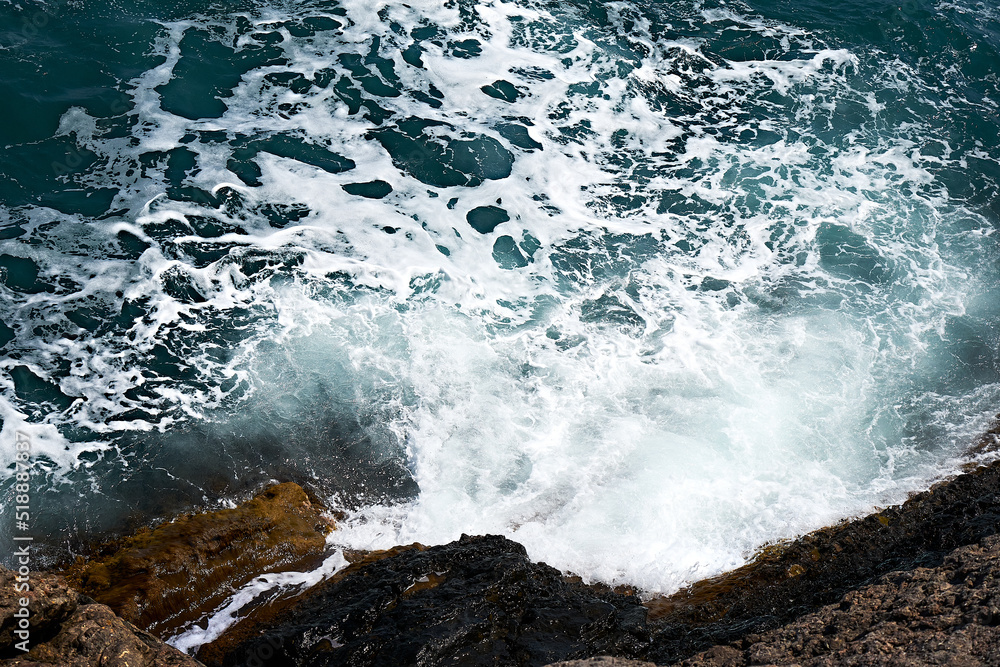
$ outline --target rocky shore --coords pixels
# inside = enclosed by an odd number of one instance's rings
[[[16,573],[0,567],[0,660],[10,667],[35,667],[39,665],[58,665],[62,667],[198,667],[200,663],[118,616],[107,606],[100,604],[70,588],[65,579],[57,575],[36,573],[31,576],[32,588],[27,592],[15,591]],[[18,637],[20,598],[28,599],[29,634]],[[16,647],[26,635],[30,641],[30,651],[24,652]]]
[[[1000,665],[1000,465],[998,461],[941,483],[898,506],[767,548],[747,566],[692,586],[668,598],[641,601],[636,591],[586,585],[542,563],[531,563],[521,545],[499,536],[468,537],[440,546],[409,545],[382,552],[346,554],[352,564],[309,589],[257,600],[241,620],[191,658],[159,641],[218,609],[232,592],[261,573],[313,567],[329,554],[325,536],[335,527],[316,501],[294,483],[273,486],[238,508],[188,516],[98,550],[91,558],[73,563],[61,574],[34,574],[31,596],[31,652],[15,649],[18,601],[11,571],[0,571],[0,658],[14,665],[191,665],[226,666],[303,665],[398,666],[407,665],[630,666],[634,665],[893,664]]]
[[[63,572],[72,587],[101,603],[107,605],[123,618],[157,635],[170,636],[178,629],[202,618],[223,603],[232,592],[262,573],[307,569],[319,564],[325,545],[325,536],[335,527],[319,503],[295,483],[274,485],[236,508],[183,516],[156,528],[104,546],[88,560],[79,560]]]
[[[933,665],[1000,665],[1000,536],[995,535],[975,544],[954,549],[938,566],[896,570],[843,595],[838,602],[823,607],[774,630],[759,634],[748,634],[728,645],[717,646],[689,658],[681,664],[726,667],[738,665]]]

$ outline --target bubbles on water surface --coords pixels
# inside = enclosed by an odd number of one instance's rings
[[[949,189],[971,148],[944,140],[937,108],[965,108],[918,68],[822,34],[724,8],[544,3],[365,4],[317,2],[289,12],[276,5],[163,22],[150,48],[157,62],[122,82],[131,110],[106,119],[72,107],[52,140],[74,144],[89,160],[58,181],[88,190],[115,186],[99,212],[78,203],[7,208],[2,270],[3,419],[47,423],[73,444],[49,466],[50,507],[66,507],[73,488],[89,487],[100,499],[79,520],[108,528],[141,487],[162,498],[211,498],[272,475],[309,480],[357,511],[343,538],[359,548],[449,540],[465,533],[503,532],[525,543],[533,557],[593,578],[663,590],[737,564],[764,542],[801,532],[898,498],[949,468],[996,400],[996,364],[991,329],[993,226]]]

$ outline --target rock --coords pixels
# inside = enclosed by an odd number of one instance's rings
[[[28,611],[31,625],[30,632],[34,633],[36,628],[54,628],[63,623],[77,608],[79,595],[67,586],[66,582],[62,577],[32,573],[28,574],[29,591],[21,592],[14,587],[18,584],[16,573],[0,566],[0,648],[12,649],[15,643],[21,640],[13,634],[19,620],[13,615],[20,609],[19,598],[29,599]]]
[[[281,622],[293,607],[316,591],[315,587],[305,591],[281,593],[264,601],[250,610],[247,614],[230,627],[217,639],[200,647],[197,652],[197,657],[207,665],[221,665],[227,656],[242,644],[258,637],[262,628],[271,627]],[[328,579],[323,585],[328,586],[334,582],[350,576],[366,565],[411,550],[425,550],[425,546],[418,544],[395,546],[391,549],[364,552],[354,551],[345,551],[344,556],[351,564]]]
[[[351,575],[324,582],[274,626],[236,648],[224,658],[224,666],[334,665],[402,667],[406,665],[528,665],[541,667],[558,660],[608,654],[634,658],[647,646],[646,611],[636,598],[572,583],[548,565],[530,563],[522,546],[500,536],[463,537],[458,541],[438,547],[411,548],[357,568]]]
[[[656,667],[654,663],[646,662],[608,656],[601,656],[593,658],[577,660],[563,661],[551,664],[545,667]]]
[[[105,605],[126,620],[153,633],[166,635],[212,611],[236,589],[262,573],[307,568],[317,563],[325,547],[325,537],[333,527],[318,504],[297,484],[287,483],[271,487],[237,508],[185,516],[107,547],[104,555],[86,562],[79,561],[64,572],[73,587]]]
[[[1000,664],[1000,461],[941,483],[898,506],[767,548],[751,564],[642,606],[630,592],[586,585],[543,564],[530,563],[522,546],[498,536],[468,537],[444,546],[408,545],[381,552],[348,554],[351,566],[305,592],[291,591],[255,605],[247,616],[198,653],[204,664],[229,667],[300,666],[403,667],[407,665],[501,665],[541,667],[644,667],[653,663],[733,667],[753,664],[856,665]],[[331,524],[302,488],[287,484],[273,487],[239,508],[186,517],[123,541],[101,557],[69,568],[70,583],[149,626],[169,632],[215,608],[237,587],[266,571],[307,568],[320,560]],[[59,577],[32,575],[32,652],[23,655],[14,650],[12,573],[0,569],[0,658],[12,665],[200,665],[195,660],[176,651],[71,588]]]
[[[899,505],[865,517],[816,531],[790,542],[766,548],[752,563],[726,574],[696,583],[676,595],[647,602],[656,630],[648,657],[662,665],[677,662],[716,645],[741,648],[748,638],[791,623],[865,587],[890,572],[915,572],[942,567],[948,558],[961,556],[960,547],[977,544],[1000,531],[1000,461],[941,483]],[[766,643],[754,649],[752,660],[774,662],[784,649],[773,655]],[[958,599],[943,603],[942,609],[962,609],[963,601]],[[728,664],[721,657],[714,664]],[[847,644],[851,638],[839,637]],[[875,596],[877,589],[868,589]]]
[[[720,646],[692,657],[681,664],[693,667],[697,665],[724,667],[747,664],[804,665],[880,665],[913,666],[933,664],[968,665],[1000,665],[1000,536],[993,536],[976,545],[961,547],[948,555],[940,566],[890,572],[871,584],[847,593],[838,603],[826,606],[780,628],[741,642],[742,649]]]
[[[198,667],[202,664],[118,617],[105,605],[98,604],[72,590],[61,576],[37,572],[29,573],[31,591],[15,592],[15,573],[0,566],[0,656],[9,667],[33,667],[39,665],[57,665],[65,667]],[[20,608],[18,601],[22,596],[29,599],[29,650],[26,654],[14,645],[21,640],[12,633],[17,621],[13,614]]]
[[[210,665],[481,665],[544,665],[567,659],[570,665],[629,664],[585,657],[604,654],[622,659],[650,659],[659,664],[734,666],[752,664],[924,664],[949,660],[954,664],[1000,664],[994,645],[1000,646],[1000,606],[996,593],[1000,587],[1000,462],[968,472],[911,497],[906,503],[767,548],[753,562],[726,575],[699,582],[672,597],[646,602],[654,621],[647,625],[635,598],[564,577],[547,566],[528,562],[522,547],[501,537],[468,538],[440,547],[404,546],[353,565],[265,620],[263,629],[245,624],[238,640],[225,643],[226,635],[200,657]]]

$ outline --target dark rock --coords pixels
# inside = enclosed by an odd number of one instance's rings
[[[731,666],[759,664],[834,665],[1000,664],[1000,460],[941,483],[899,505],[768,548],[746,566],[644,605],[628,592],[583,584],[542,563],[530,563],[522,546],[500,536],[468,537],[444,546],[408,545],[381,552],[345,554],[352,565],[307,591],[291,591],[261,604],[197,655],[208,665],[391,667],[455,665],[582,667],[643,667],[630,659],[651,659],[660,664]],[[330,526],[320,509],[298,485],[286,484],[273,487],[237,509],[187,516],[124,541],[104,557],[70,567],[71,583],[150,627],[176,629],[218,607],[234,589],[265,571],[306,568],[319,561]],[[19,667],[42,665],[200,665],[70,588],[62,578],[33,573],[30,605],[32,650],[24,655],[15,649],[13,573],[0,568],[0,658]],[[1000,440],[1000,427],[987,433],[976,451],[991,451]]]
[[[908,572],[941,566],[954,550],[1000,533],[1000,461],[938,484],[903,503],[863,518],[828,527],[794,540],[765,549],[752,563],[720,576],[699,582],[673,596],[646,602],[657,628],[648,657],[661,664],[683,660],[714,645],[727,645],[750,641],[747,637],[776,629],[843,598],[848,592],[859,590],[892,571]],[[963,604],[957,598],[952,607]]]
[[[654,663],[607,656],[603,656],[592,658],[579,660],[563,661],[551,664],[545,667],[655,667]]]
[[[243,644],[259,637],[262,629],[277,626],[287,618],[290,610],[314,592],[316,588],[311,588],[304,591],[286,591],[268,599],[248,610],[245,615],[215,640],[201,647],[196,656],[207,665],[221,665],[227,656]],[[397,546],[387,550],[359,552],[349,550],[344,552],[345,559],[351,564],[324,582],[322,586],[329,586],[335,582],[351,576],[366,565],[386,558],[390,558],[406,551],[427,549],[422,545],[416,544]]]
[[[32,667],[40,665],[57,665],[65,667],[198,667],[202,664],[118,617],[105,605],[97,604],[69,588],[61,576],[34,572],[28,575],[32,590],[25,592],[15,591],[15,573],[0,566],[0,658],[9,667]],[[18,619],[13,615],[20,609],[19,600],[22,596],[28,598],[29,625],[28,652],[23,652],[15,645],[22,640],[13,633]]]
[[[1000,465],[999,461],[941,483],[902,504],[765,549],[752,563],[722,576],[699,582],[672,597],[647,601],[651,624],[635,598],[571,580],[545,565],[528,563],[522,547],[501,537],[467,538],[443,547],[403,546],[384,554],[372,554],[254,626],[244,623],[238,642],[217,640],[212,651],[198,653],[207,664],[399,666],[406,665],[545,665],[556,661],[605,655],[693,665],[804,664],[1000,664],[1000,572]]]
[[[631,657],[643,652],[647,644],[646,611],[636,598],[598,590],[567,581],[555,568],[529,562],[523,547],[500,536],[466,537],[445,546],[407,549],[357,569],[350,575],[321,584],[277,625],[264,631],[226,656],[224,665],[325,666],[337,665],[402,667],[406,665],[523,665],[542,666],[558,660],[606,654]]]
[[[319,560],[325,546],[325,537],[332,528],[320,505],[312,501],[304,490],[296,484],[287,483],[270,487],[254,498],[236,508],[185,516],[106,547],[104,556],[70,566],[65,573],[72,586],[101,603],[107,605],[126,620],[154,633],[168,633],[202,617],[214,609],[236,589],[262,573],[307,568]]]
[[[740,648],[719,646],[686,660],[683,664],[725,667],[744,664],[855,665],[1000,665],[1000,536],[993,536],[976,545],[962,547],[949,554],[939,567],[891,572],[872,584],[847,593],[838,603],[826,606],[781,628],[741,642]]]

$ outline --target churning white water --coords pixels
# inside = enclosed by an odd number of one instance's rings
[[[130,213],[86,224],[94,238],[136,238],[146,247],[131,260],[74,256],[81,224],[68,219],[29,251],[43,270],[78,275],[94,298],[144,303],[144,314],[122,333],[58,338],[11,361],[44,378],[65,358],[73,370],[57,382],[67,396],[85,397],[49,421],[53,481],[67,470],[101,490],[118,471],[144,462],[115,443],[121,433],[167,432],[195,421],[221,433],[277,431],[321,418],[352,424],[370,462],[401,461],[420,490],[408,499],[333,496],[351,510],[333,539],[342,546],[367,549],[411,542],[442,543],[467,534],[501,533],[524,544],[532,558],[595,580],[661,592],[741,564],[760,546],[891,503],[953,469],[1000,399],[1000,386],[970,370],[992,342],[986,322],[995,314],[994,230],[980,214],[951,196],[941,174],[968,157],[937,135],[931,117],[954,101],[903,62],[853,50],[805,30],[726,9],[686,8],[657,22],[629,3],[611,3],[603,23],[568,5],[528,2],[440,3],[427,0],[385,5],[349,0],[336,12],[315,8],[165,22],[152,49],[158,62],[129,83],[135,121],[125,136],[105,136],[82,108],[66,113],[60,131],[106,160],[100,178],[119,187],[115,206]],[[216,117],[189,114],[173,85],[192,47],[279,50],[241,74]],[[280,456],[320,480],[339,474],[340,461],[317,435],[303,455],[288,436]],[[42,293],[15,301],[17,312],[58,310],[70,296]],[[26,418],[8,382],[1,400],[5,438]],[[764,43],[760,55],[721,56],[724,41]],[[350,193],[351,185],[379,180],[392,187],[381,198]],[[220,198],[218,205],[164,191],[173,182]],[[156,365],[166,354],[183,358],[187,375]],[[299,31],[303,14],[341,27]],[[886,89],[901,107],[926,111],[916,119],[887,103]],[[50,432],[61,423],[71,457]],[[330,167],[333,154],[351,160],[354,168]],[[80,442],[65,425],[97,435]]]

